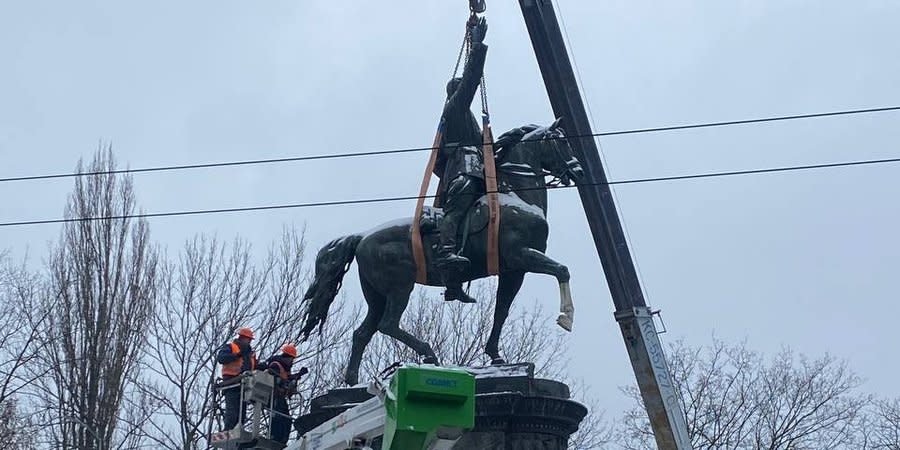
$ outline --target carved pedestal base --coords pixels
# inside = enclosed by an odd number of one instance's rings
[[[455,449],[500,450],[566,450],[570,434],[575,432],[588,411],[584,406],[570,399],[569,386],[557,381],[534,378],[534,364],[525,363],[483,368],[467,368],[476,378],[476,428],[463,436],[456,444]],[[332,390],[320,397],[313,399],[310,413],[297,419],[295,426],[301,434],[371,397],[364,388],[342,388]]]

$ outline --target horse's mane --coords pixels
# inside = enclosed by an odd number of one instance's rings
[[[531,124],[527,124],[508,131],[502,134],[495,140],[494,144],[495,154],[498,161],[503,159],[513,147],[519,144],[526,135],[540,128],[540,125]]]

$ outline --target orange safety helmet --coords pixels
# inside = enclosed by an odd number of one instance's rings
[[[295,345],[291,343],[286,343],[288,344],[283,345],[281,349],[282,353],[287,355],[293,358],[296,358],[298,353]]]
[[[249,339],[254,339],[255,337],[254,333],[252,329],[248,327],[243,327],[238,330],[238,336],[245,337]]]

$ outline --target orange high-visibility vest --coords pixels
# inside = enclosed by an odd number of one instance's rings
[[[244,360],[243,358],[239,358],[231,362],[222,365],[221,373],[223,377],[233,377],[241,374]],[[255,370],[257,364],[256,353],[252,352],[250,356],[250,360],[251,366],[249,370]],[[233,355],[238,355],[240,352],[240,348],[237,343],[233,342],[230,345],[231,351]]]
[[[290,372],[286,370],[284,366],[279,362],[277,361],[273,361],[273,365],[277,365],[279,378],[284,381],[288,381],[290,377]]]

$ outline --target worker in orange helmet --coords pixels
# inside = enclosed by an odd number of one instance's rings
[[[271,433],[272,439],[283,444],[287,443],[290,433],[291,419],[288,402],[288,398],[297,393],[297,381],[309,371],[304,366],[295,374],[291,373],[293,363],[298,354],[296,346],[288,342],[280,348],[279,353],[267,360],[261,367],[264,367],[276,377],[276,387],[273,400],[273,409],[275,413],[271,423]]]
[[[256,369],[257,361],[255,352],[252,350],[251,343],[255,336],[252,329],[248,327],[242,327],[237,331],[237,336],[232,342],[223,344],[219,349],[217,355],[217,362],[222,365],[221,372],[223,384],[228,384],[228,380],[234,380],[235,384],[242,373]],[[240,383],[236,385],[224,390],[225,407],[224,430],[230,430],[244,421],[246,407],[241,401],[241,392]]]

